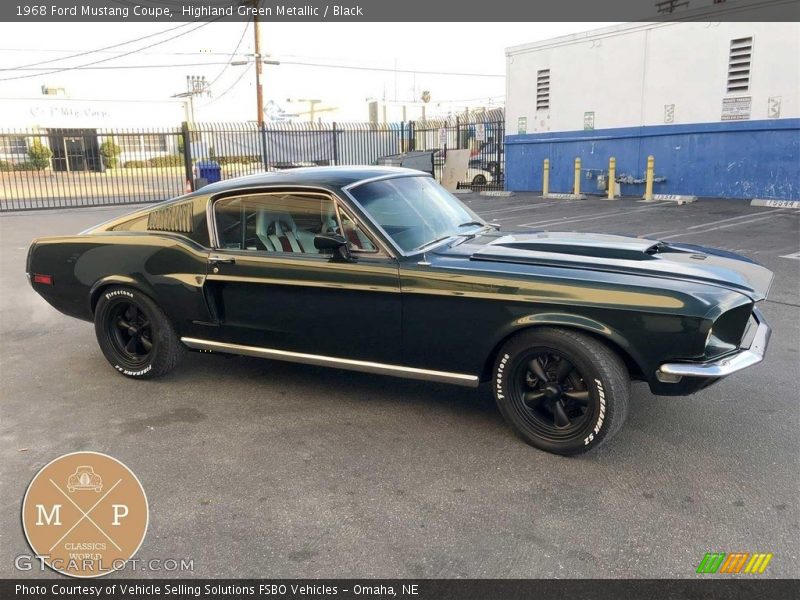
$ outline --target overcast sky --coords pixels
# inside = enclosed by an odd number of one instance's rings
[[[299,111],[301,105],[287,104],[286,98],[313,98],[323,100],[323,106],[338,106],[349,120],[366,120],[365,100],[369,97],[403,101],[418,99],[422,90],[430,90],[433,103],[493,98],[494,102],[502,105],[504,90],[505,47],[606,26],[608,23],[268,23],[262,23],[262,50],[284,63],[279,66],[264,66],[265,100],[273,100],[290,111]],[[185,32],[184,36],[130,55],[103,62],[98,67],[200,63],[205,65],[168,68],[84,70],[49,74],[12,68],[92,50],[173,28],[179,24],[149,23],[71,24],[22,24],[0,23],[0,78],[36,74],[30,78],[0,82],[0,97],[41,97],[40,86],[64,87],[70,97],[88,99],[165,99],[175,93],[185,91],[186,75],[205,75],[212,83],[212,96],[196,100],[197,120],[254,120],[254,68],[210,63],[226,63],[242,37],[246,23],[196,23],[128,45],[59,62],[35,65],[50,70],[114,57]],[[293,65],[288,62],[305,62],[391,69],[500,75],[491,77],[418,74],[352,70]],[[239,61],[253,51],[252,24],[247,30],[237,51]]]

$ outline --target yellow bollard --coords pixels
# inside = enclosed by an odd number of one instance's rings
[[[576,157],[575,161],[574,172],[574,183],[573,194],[579,197],[580,193],[581,169],[581,159]]]
[[[647,160],[646,181],[646,187],[644,197],[644,201],[650,202],[654,200],[653,190],[654,170],[654,164],[655,160],[653,155],[649,155]]]
[[[542,196],[547,197],[549,193],[549,181],[550,167],[550,163],[549,159],[544,159],[543,170],[543,179]]]
[[[609,161],[608,176],[608,181],[607,185],[608,191],[608,199],[611,200],[615,199],[617,197],[616,190],[615,174],[616,168],[616,161],[615,157],[610,157]]]

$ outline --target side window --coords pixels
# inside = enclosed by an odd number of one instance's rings
[[[314,245],[315,234],[328,232],[337,225],[335,208],[332,199],[324,196],[296,194],[264,194],[224,199],[215,203],[214,210],[220,247],[228,249],[310,254],[319,254]]]
[[[348,240],[351,251],[372,252],[377,252],[377,248],[366,234],[346,211],[340,208],[340,215],[342,226],[342,230],[341,234]]]

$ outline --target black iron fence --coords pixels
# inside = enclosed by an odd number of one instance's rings
[[[176,128],[120,129],[49,129],[0,131],[0,211],[154,202],[177,196],[209,181],[302,166],[340,165],[371,165],[388,156],[421,150],[433,152],[434,176],[441,178],[448,150],[469,150],[467,169],[459,183],[460,187],[502,188],[504,172],[503,132],[504,126],[501,114],[478,119],[459,117],[436,121],[389,123],[271,123],[260,126],[255,123],[188,124]]]

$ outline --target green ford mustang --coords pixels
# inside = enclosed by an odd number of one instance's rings
[[[771,331],[755,305],[766,297],[773,273],[744,257],[710,248],[609,235],[504,231],[484,221],[425,174],[412,170],[374,167],[325,167],[293,170],[229,180],[113,220],[73,236],[36,239],[30,247],[26,269],[33,288],[54,307],[68,315],[94,322],[99,345],[114,369],[131,378],[153,378],[172,370],[187,350],[248,355],[476,387],[483,381],[492,386],[500,410],[521,438],[539,448],[559,454],[577,454],[600,445],[621,427],[628,409],[630,380],[645,380],[656,395],[688,395],[762,360]]]

